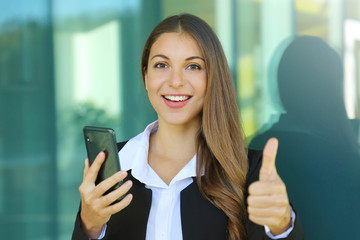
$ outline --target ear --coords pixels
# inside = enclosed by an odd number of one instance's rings
[[[147,76],[147,72],[145,72],[144,77],[144,82],[146,91],[148,91],[147,86],[148,86],[147,82],[148,78]]]

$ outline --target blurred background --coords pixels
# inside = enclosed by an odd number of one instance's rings
[[[155,0],[14,0],[10,1],[0,0],[0,234],[2,239],[41,240],[70,239],[80,200],[78,187],[81,182],[86,153],[82,132],[83,125],[91,125],[115,128],[118,141],[127,140],[143,130],[156,116],[147,99],[141,78],[140,63],[142,49],[148,35],[154,26],[167,16],[186,12],[199,16],[211,25],[221,40],[234,78],[244,130],[250,147],[261,148],[268,137],[277,136],[280,140],[278,168],[287,185],[290,198],[304,226],[307,239],[352,239],[360,222],[359,198],[360,188],[357,173],[360,169],[359,144],[360,90],[360,0]],[[305,112],[300,116],[288,116],[291,112]],[[302,41],[301,35],[313,36]],[[290,110],[290,106],[296,105],[295,110]]]

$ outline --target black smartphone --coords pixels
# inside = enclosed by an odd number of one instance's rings
[[[121,170],[115,133],[113,129],[109,128],[95,127],[89,126],[85,126],[83,129],[88,158],[89,158],[90,164],[92,164],[99,153],[103,151],[106,157],[105,161],[100,169],[96,180],[96,184],[111,176],[115,173]],[[123,182],[119,182],[111,188],[104,194],[106,194],[114,190],[120,186]]]

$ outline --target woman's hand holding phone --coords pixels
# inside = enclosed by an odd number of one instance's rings
[[[82,229],[89,238],[98,238],[102,231],[103,226],[107,223],[112,215],[120,211],[129,205],[132,199],[132,194],[127,194],[120,202],[113,203],[118,199],[127,193],[132,186],[132,182],[129,180],[125,182],[117,189],[105,195],[103,194],[113,186],[123,180],[127,175],[127,171],[120,171],[96,185],[95,182],[100,169],[105,160],[105,152],[100,152],[95,159],[91,166],[88,159],[85,160],[85,165],[83,177],[83,180],[79,188],[81,199],[81,212],[80,214],[82,222]]]

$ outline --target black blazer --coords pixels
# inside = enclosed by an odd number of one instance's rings
[[[181,219],[183,235],[183,240],[226,240],[228,235],[227,230],[228,219],[224,212],[212,205],[200,192],[195,177],[193,182],[181,192]],[[150,189],[145,188],[144,184],[140,182],[132,176],[130,170],[126,180],[133,180],[133,185],[129,192],[133,193],[133,199],[130,205],[121,211],[111,216],[107,226],[106,234],[103,240],[111,240],[115,239],[124,240],[145,240],[147,223],[149,213],[151,205],[152,193]],[[262,152],[260,151],[248,150],[249,170],[247,175],[246,188],[253,182],[258,180],[259,172],[261,166]],[[249,240],[269,239],[266,234],[263,226],[260,226],[246,219],[246,227]],[[304,239],[304,233],[300,222],[297,215],[294,228],[287,239],[297,240]],[[86,240],[88,239],[81,229],[81,222],[80,215],[78,212],[73,233],[72,240]],[[124,146],[126,142],[118,143],[119,150]],[[249,194],[245,192],[245,200]]]

